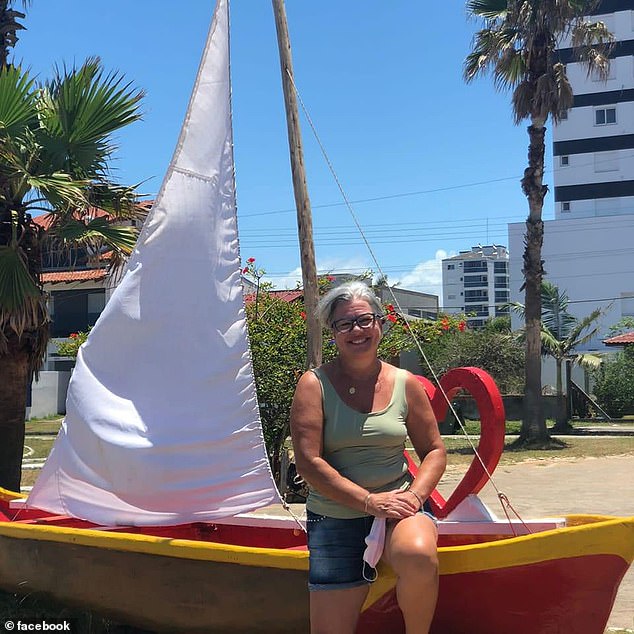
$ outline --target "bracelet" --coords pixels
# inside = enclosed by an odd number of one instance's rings
[[[408,492],[412,494],[418,501],[420,505],[419,509],[423,507],[423,501],[420,495],[413,490],[412,489],[408,489]]]
[[[364,512],[367,513],[368,513],[368,505],[370,498],[372,494],[370,493],[369,492],[364,501]]]

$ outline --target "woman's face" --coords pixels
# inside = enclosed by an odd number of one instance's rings
[[[375,354],[381,338],[382,330],[382,323],[377,319],[365,328],[360,327],[358,323],[354,323],[352,329],[347,332],[339,332],[333,325],[332,329],[335,341],[340,354],[346,355]],[[357,299],[347,302],[341,302],[337,305],[332,317],[331,323],[344,321],[351,321],[363,315],[372,315],[374,311],[367,301]]]

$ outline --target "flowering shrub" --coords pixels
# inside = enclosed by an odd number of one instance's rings
[[[86,332],[81,331],[76,333],[70,333],[68,341],[64,341],[57,344],[57,352],[60,356],[76,358],[78,353],[79,348],[86,340],[91,329],[90,327]]]

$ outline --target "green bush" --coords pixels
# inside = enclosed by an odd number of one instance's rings
[[[621,417],[630,413],[634,413],[634,346],[629,346],[619,353],[612,359],[606,359],[595,375],[596,380],[594,392],[600,406],[612,417]]]

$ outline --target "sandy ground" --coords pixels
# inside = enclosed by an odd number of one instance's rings
[[[634,516],[634,455],[595,458],[546,460],[526,462],[510,466],[499,467],[493,475],[496,488],[506,494],[514,508],[524,519],[578,513]],[[622,583],[607,628],[629,629],[634,631],[634,567],[630,567]],[[464,469],[448,469],[438,489],[444,496],[448,496],[462,476]],[[479,496],[496,515],[504,516],[494,487],[488,484]]]

